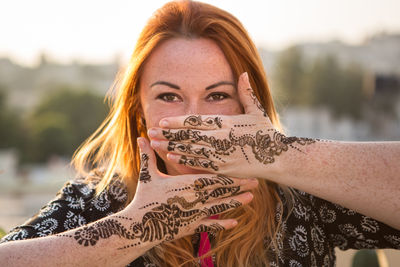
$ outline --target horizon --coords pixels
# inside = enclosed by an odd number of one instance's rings
[[[105,60],[85,60],[81,58],[76,58],[72,57],[66,60],[60,60],[60,58],[54,57],[50,54],[45,51],[38,51],[36,55],[34,60],[29,64],[24,63],[13,57],[9,55],[5,55],[0,52],[0,60],[3,59],[10,60],[11,63],[22,67],[31,68],[35,68],[40,66],[42,57],[44,56],[46,61],[51,64],[60,65],[70,65],[74,64],[83,65],[106,65],[116,63],[121,63],[126,64],[129,59],[129,55],[122,56],[122,51],[116,51],[113,57],[111,57]],[[277,53],[286,49],[292,46],[304,45],[313,44],[319,44],[323,45],[337,42],[342,44],[346,46],[358,47],[363,45],[371,39],[382,36],[396,36],[400,37],[400,30],[396,32],[381,32],[371,33],[358,43],[353,43],[342,40],[337,38],[333,38],[329,40],[303,41],[288,44],[287,46],[276,49],[268,49],[268,47],[261,45],[257,45],[257,49],[262,49],[269,52]]]

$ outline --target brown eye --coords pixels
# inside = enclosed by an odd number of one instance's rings
[[[214,93],[210,94],[207,98],[208,101],[221,101],[229,97],[229,95],[225,93]]]
[[[160,99],[166,102],[176,102],[180,101],[180,97],[178,95],[171,93],[166,93],[162,94],[161,93],[158,97],[157,95],[157,99]]]

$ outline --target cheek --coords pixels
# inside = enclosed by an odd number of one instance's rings
[[[179,116],[184,114],[183,109],[177,105],[173,106],[175,107],[154,103],[152,104],[146,106],[148,107],[144,107],[144,117],[146,121],[146,127],[148,128],[155,127],[159,127],[159,121],[164,118],[167,117]]]
[[[211,114],[209,111],[209,114],[222,115],[234,115],[243,114],[244,110],[241,104],[237,100],[233,99],[229,100],[224,103],[218,104],[210,104],[207,110],[212,110]]]

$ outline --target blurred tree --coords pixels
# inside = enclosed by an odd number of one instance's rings
[[[348,116],[354,119],[361,119],[363,108],[366,98],[363,92],[363,71],[358,65],[350,65],[346,67],[341,67],[334,56],[329,55],[317,59],[313,64],[307,76],[307,81],[306,83],[311,93],[311,103],[315,106],[324,106],[329,108],[336,117]]]
[[[107,107],[104,103],[102,97],[93,94],[86,89],[80,89],[64,87],[58,90],[54,93],[44,98],[34,110],[30,118],[29,122],[32,138],[32,143],[30,147],[29,160],[36,161],[45,161],[50,156],[54,154],[70,157],[80,144],[91,135],[104,119],[108,111]]]
[[[295,106],[326,107],[337,117],[348,116],[354,119],[361,119],[362,115],[362,111],[366,101],[366,97],[363,90],[363,71],[360,66],[354,64],[344,67],[339,64],[334,56],[328,55],[318,58],[313,61],[306,61],[303,56],[300,48],[294,46],[282,51],[278,57],[276,65],[273,74],[273,84],[276,91],[275,96],[279,103],[285,103],[285,106]]]
[[[22,121],[20,115],[14,110],[9,107],[6,102],[6,91],[4,86],[0,86],[0,149],[9,148],[21,148],[24,143],[24,137],[22,133]]]
[[[39,115],[34,120],[32,126],[32,146],[33,150],[30,151],[31,156],[37,161],[46,161],[48,157],[55,154],[58,155],[72,155],[74,147],[72,146],[74,139],[73,127],[66,114],[50,111]]]
[[[301,51],[298,47],[294,46],[286,49],[279,54],[272,76],[275,94],[279,102],[286,103],[295,106],[302,106],[310,104],[310,92],[304,83],[306,69],[304,60]]]

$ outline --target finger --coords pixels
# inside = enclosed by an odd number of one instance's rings
[[[219,165],[216,161],[199,157],[192,157],[184,155],[180,155],[169,153],[167,155],[167,159],[173,162],[180,164],[199,170],[205,170],[211,172],[215,172],[219,171]]]
[[[153,150],[150,146],[149,142],[146,138],[140,137],[137,140],[139,146],[140,152],[140,166],[139,181],[145,183],[149,182],[151,181],[151,177],[158,172],[156,163],[156,159],[155,154]]]
[[[204,205],[204,207],[202,211],[203,216],[208,217],[214,215],[221,214],[237,208],[243,205],[245,205],[252,201],[253,197],[253,194],[249,192],[245,193],[243,193],[236,196],[224,198],[225,199],[220,199],[212,201]]]
[[[213,151],[210,146],[204,145],[199,145],[191,143],[185,143],[170,141],[156,140],[152,140],[151,142],[151,146],[155,149],[159,151],[163,151],[177,153],[175,154],[183,155],[196,156],[204,158],[214,158],[219,159],[221,160],[220,156],[216,155]]]
[[[200,129],[205,130],[221,129],[223,127],[223,123],[226,118],[225,116],[217,115],[184,115],[186,116],[181,116],[164,118],[159,122],[159,126],[163,128],[173,129],[182,128]]]
[[[200,178],[194,182],[194,190],[198,192],[196,192],[197,196],[201,196],[205,198],[206,202],[208,200],[224,198],[236,195],[255,188],[259,185],[257,179],[239,179],[231,185],[223,185],[216,183],[209,186],[204,187],[203,189],[199,189],[198,185],[202,183],[205,178]],[[216,181],[215,177],[214,179],[206,180],[207,183]],[[225,176],[220,178],[225,180],[230,178]]]
[[[178,130],[174,129],[169,129],[167,130],[155,127],[153,127],[148,130],[148,135],[152,140],[156,139],[161,140],[166,140],[178,142],[185,142],[189,143],[198,144],[215,147],[222,149],[228,149],[233,145],[226,139],[218,139],[218,136],[229,135],[223,131],[207,131],[187,129],[182,129]]]
[[[230,229],[236,226],[238,223],[236,220],[232,219],[219,220],[211,219],[206,219],[199,221],[197,226],[194,231],[196,233],[208,232],[211,236],[215,237],[217,233],[223,230]]]
[[[267,114],[257,98],[250,84],[249,79],[247,72],[245,72],[240,75],[238,83],[238,92],[240,101],[244,108],[245,112],[245,114],[251,114],[255,115],[257,114],[261,114],[267,118]]]
[[[188,187],[187,183],[185,186],[178,188],[176,187],[169,191],[174,192],[181,192],[186,190],[203,193],[207,191],[207,196],[214,198],[219,198],[237,194],[246,191],[256,188],[258,185],[258,180],[254,178],[246,179],[229,177],[221,174],[215,175],[211,175],[204,174],[196,177],[192,175],[184,175],[179,178],[182,180],[187,179],[191,181],[191,183]]]

